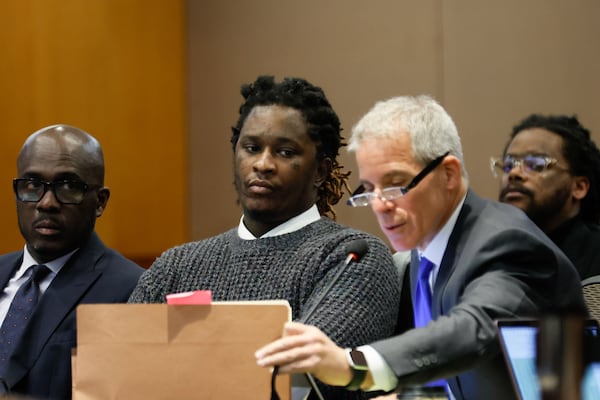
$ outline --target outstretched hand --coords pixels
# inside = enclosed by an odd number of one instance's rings
[[[321,381],[327,384],[338,386],[344,386],[349,383],[352,377],[352,373],[343,348],[339,347],[320,330],[316,327],[295,322],[289,322],[284,325],[283,337],[262,347],[255,352],[257,364],[262,367],[273,367],[278,366],[280,373],[311,373]]]

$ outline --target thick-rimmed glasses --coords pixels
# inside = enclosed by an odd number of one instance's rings
[[[65,180],[49,182],[33,178],[17,178],[13,180],[13,188],[17,199],[22,202],[37,202],[41,200],[48,190],[52,191],[57,201],[62,204],[80,204],[84,199],[85,195],[88,191],[103,186],[96,184],[87,184],[81,181],[69,180]]]
[[[436,158],[429,163],[410,181],[408,185],[402,187],[398,186],[388,187],[383,189],[378,193],[373,191],[365,192],[365,188],[362,184],[355,190],[347,201],[347,205],[355,207],[361,207],[370,205],[377,197],[383,202],[394,200],[407,194],[412,189],[417,186],[417,184],[438,166],[449,153],[447,152]]]
[[[490,160],[490,165],[492,172],[495,177],[498,177],[498,173],[502,174],[506,174],[515,168],[520,168],[522,172],[527,174],[540,173],[552,167],[557,165],[558,161],[557,159],[551,157],[540,155],[526,155],[522,157],[505,156],[504,158],[496,158],[492,157]]]

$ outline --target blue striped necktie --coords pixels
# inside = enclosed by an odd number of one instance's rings
[[[26,272],[30,275],[25,282],[18,289],[0,328],[0,376],[4,375],[8,360],[15,348],[26,325],[38,302],[40,293],[39,282],[51,271],[44,265],[32,265]]]

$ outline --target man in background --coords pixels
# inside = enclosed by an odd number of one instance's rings
[[[72,398],[71,349],[76,347],[76,307],[83,303],[109,303],[126,302],[143,269],[104,245],[94,230],[96,218],[103,215],[111,192],[104,185],[104,161],[101,146],[95,138],[78,128],[66,125],[52,125],[35,132],[25,141],[17,160],[17,177],[13,182],[19,227],[25,242],[24,250],[0,256],[0,322],[0,376],[3,382],[0,389],[15,394],[22,394],[42,399],[63,400]]]
[[[591,276],[600,274],[600,206],[600,153],[594,142],[590,138],[590,132],[582,126],[575,116],[553,115],[547,116],[532,114],[516,125],[500,159],[492,159],[493,173],[501,178],[499,200],[522,209],[558,246],[574,264],[582,280]]]

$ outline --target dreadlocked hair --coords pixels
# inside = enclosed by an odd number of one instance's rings
[[[333,206],[338,203],[344,193],[344,188],[349,194],[348,178],[351,172],[343,172],[343,166],[338,163],[337,158],[340,148],[347,145],[340,133],[341,129],[339,119],[326,97],[322,89],[301,78],[287,77],[277,84],[272,76],[259,76],[253,83],[241,85],[241,93],[244,99],[239,109],[239,117],[236,125],[232,129],[232,135],[230,141],[234,150],[239,138],[243,125],[253,108],[257,106],[278,105],[293,108],[299,111],[307,123],[309,136],[315,142],[317,150],[317,159],[320,161],[326,158],[331,159],[331,170],[322,185],[318,187],[316,204],[321,215],[326,216],[334,220],[336,216]]]
[[[581,200],[580,217],[587,222],[600,223],[600,151],[590,137],[590,131],[581,125],[576,116],[531,114],[513,128],[511,138],[515,137],[520,131],[532,128],[541,128],[560,135],[564,140],[563,155],[569,164],[571,173],[576,176],[584,176],[588,178],[590,185],[587,195]]]

